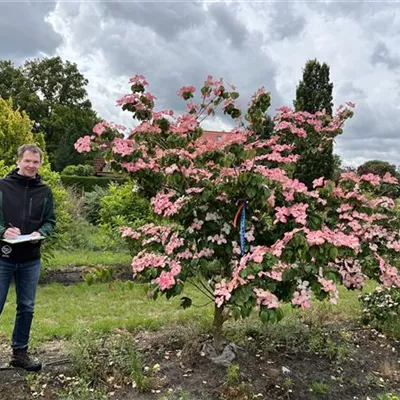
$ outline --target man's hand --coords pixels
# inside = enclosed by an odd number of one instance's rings
[[[6,239],[16,239],[21,233],[19,228],[14,227],[10,227],[4,232],[3,237]]]
[[[32,243],[38,243],[39,241],[40,240],[35,240],[34,237],[41,236],[39,232],[35,231],[31,233],[30,236],[32,236],[32,240],[29,241]]]

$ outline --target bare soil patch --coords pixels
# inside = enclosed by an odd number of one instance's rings
[[[375,399],[377,395],[384,393],[400,394],[400,343],[372,329],[352,329],[347,331],[345,327],[339,333],[335,331],[327,332],[326,337],[339,346],[345,346],[348,351],[344,357],[336,358],[329,357],[324,350],[315,352],[277,346],[268,352],[262,339],[249,337],[249,344],[233,363],[237,365],[238,374],[233,382],[227,375],[227,368],[213,364],[202,351],[203,345],[210,338],[206,336],[186,337],[182,334],[167,331],[135,333],[132,337],[132,343],[142,355],[146,365],[150,368],[159,363],[159,369],[156,373],[159,385],[147,393],[139,393],[131,385],[124,387],[108,387],[113,394],[110,399],[125,400],[170,399],[246,399],[255,398],[271,400],[288,399],[300,400],[325,399],[353,400],[358,399]],[[64,342],[53,341],[43,344],[36,354],[44,361],[43,371],[35,376],[35,384],[30,387],[28,383],[32,382],[24,371],[12,369],[0,369],[0,399],[30,399],[34,397],[51,400],[58,399],[66,377],[73,377],[73,368],[66,358]],[[3,339],[0,346],[0,362],[5,368],[8,356],[8,348]]]
[[[69,285],[85,281],[84,280],[84,276],[85,272],[95,268],[99,266],[87,265],[89,266],[65,266],[61,268],[57,269],[47,269],[41,277],[40,276],[39,284],[46,285],[46,284],[57,283],[64,285]],[[118,264],[111,267],[113,271],[113,280],[120,280],[124,281],[128,280],[132,280],[132,270],[131,266],[122,264]]]

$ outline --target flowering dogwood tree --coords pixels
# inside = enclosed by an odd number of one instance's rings
[[[194,102],[196,90],[193,86],[185,86],[177,92],[187,103],[187,112],[177,117],[171,110],[154,111],[155,96],[146,90],[147,82],[143,76],[137,75],[131,79],[131,92],[116,103],[140,122],[131,132],[119,125],[103,121],[94,127],[94,135],[80,138],[75,146],[78,152],[100,150],[115,169],[128,172],[137,182],[143,193],[150,197],[154,212],[162,218],[162,225],[148,224],[134,230],[130,227],[121,227],[122,235],[136,243],[138,251],[132,262],[134,276],[148,276],[154,298],[161,293],[169,297],[181,294],[185,282],[189,280],[214,302],[213,336],[216,349],[221,351],[223,322],[228,315],[238,318],[246,318],[256,306],[262,322],[275,322],[282,318],[281,304],[286,301],[297,307],[309,308],[312,292],[317,299],[328,298],[334,304],[338,298],[337,284],[341,283],[349,289],[360,289],[367,277],[379,279],[386,285],[400,285],[396,257],[400,245],[394,200],[384,195],[398,181],[387,173],[383,178],[369,174],[358,176],[353,173],[343,173],[337,182],[316,179],[312,190],[290,177],[299,158],[295,147],[311,133],[321,136],[319,151],[341,133],[345,120],[352,116],[354,104],[340,107],[334,117],[321,113],[294,112],[286,106],[278,109],[275,119],[274,135],[263,141],[259,135],[270,100],[269,94],[262,88],[253,96],[244,117],[236,101],[239,95],[233,87],[208,77],[199,93],[199,102]],[[220,142],[208,141],[202,137],[201,120],[214,113],[218,107],[238,122],[229,139]],[[188,306],[192,301],[184,296],[183,305]]]

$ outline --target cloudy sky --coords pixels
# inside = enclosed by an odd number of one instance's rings
[[[115,100],[128,91],[127,79],[137,73],[145,75],[158,99],[157,106],[183,110],[183,104],[176,95],[177,89],[186,84],[200,85],[209,74],[217,78],[221,77],[238,87],[244,105],[258,87],[264,86],[271,92],[273,101],[270,113],[283,104],[291,106],[306,61],[315,58],[329,65],[334,88],[334,106],[353,100],[357,104],[355,116],[347,125],[344,133],[337,141],[335,149],[346,165],[357,165],[369,159],[381,159],[400,165],[400,3],[396,1],[239,1],[139,1],[37,1],[0,0],[0,59],[11,59],[17,66],[27,58],[58,55],[76,63],[89,82],[88,92],[94,107],[103,118],[127,124],[131,123],[130,118],[115,106]],[[208,123],[207,128],[228,129],[227,121],[217,119]]]

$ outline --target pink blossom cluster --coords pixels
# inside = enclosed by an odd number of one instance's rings
[[[196,90],[197,89],[193,86],[184,86],[180,89],[179,89],[177,93],[179,97],[183,97],[185,93],[186,94],[194,94]]]
[[[337,303],[339,296],[338,290],[336,284],[331,280],[327,279],[322,276],[318,276],[318,281],[321,285],[322,290],[329,293],[330,295],[330,302],[334,304],[338,304]]]
[[[170,260],[169,263],[170,270],[169,271],[163,270],[160,275],[160,276],[155,279],[154,282],[155,283],[159,286],[160,290],[163,291],[170,289],[176,284],[177,276],[180,274],[181,270],[181,265],[178,261]]]
[[[152,159],[151,159],[147,162],[140,158],[135,162],[124,162],[120,165],[129,172],[136,172],[143,169],[156,170],[160,169],[156,161]]]
[[[362,288],[367,278],[365,274],[362,271],[362,267],[359,261],[351,258],[346,258],[344,259],[338,259],[333,263],[329,263],[329,266],[338,269],[343,281],[344,286],[348,288],[358,289]]]
[[[304,229],[309,246],[321,245],[326,242],[338,247],[344,246],[352,249],[357,250],[360,248],[360,242],[358,237],[353,234],[346,234],[338,230],[332,230],[325,225],[321,230],[311,231],[307,229]]]
[[[153,120],[157,120],[162,118],[166,116],[170,116],[171,118],[174,114],[174,111],[170,109],[165,109],[167,110],[154,111],[152,112],[152,116]]]
[[[87,136],[80,137],[76,142],[74,145],[75,149],[80,153],[85,152],[90,152],[91,150],[92,136],[86,135]]]
[[[159,268],[164,266],[168,258],[169,257],[157,254],[148,252],[144,250],[134,257],[132,261],[132,267],[135,274],[142,271],[147,268]]]
[[[117,106],[122,106],[128,104],[134,105],[135,111],[141,111],[148,110],[149,106],[145,103],[145,101],[149,102],[153,102],[157,98],[155,96],[148,92],[145,95],[138,93],[127,94],[123,96],[119,99],[116,101]]]
[[[97,136],[101,136],[107,129],[114,130],[116,130],[122,133],[126,131],[126,127],[122,125],[114,123],[115,122],[108,122],[104,120],[95,125],[93,129],[93,131]]]
[[[136,74],[136,75],[130,78],[129,81],[129,82],[134,84],[137,85],[148,86],[148,82],[146,81],[145,76],[144,76],[140,74]]]
[[[303,281],[298,285],[297,289],[294,293],[291,302],[293,305],[297,305],[304,309],[309,308],[310,308],[311,304],[311,292],[309,286],[309,282],[307,281]]]
[[[136,128],[131,131],[130,136],[131,137],[136,134],[141,133],[154,133],[158,134],[161,133],[161,130],[159,126],[146,121],[143,121],[143,122],[136,127]]]
[[[116,154],[121,154],[119,155],[126,156],[132,154],[135,149],[135,144],[133,140],[118,138],[118,137],[114,139],[113,144],[112,151]]]
[[[306,225],[307,219],[307,209],[309,205],[305,203],[298,203],[290,207],[276,207],[275,210],[277,211],[275,215],[276,218],[274,222],[275,224],[279,222],[286,223],[287,221],[287,217],[292,216],[294,217],[296,222],[302,225]]]
[[[383,284],[387,287],[396,286],[396,287],[400,287],[400,278],[398,270],[396,267],[392,266],[380,256],[376,253],[376,258],[378,259],[379,263],[379,268],[381,272],[380,279]]]
[[[266,307],[271,309],[278,308],[280,305],[278,298],[272,293],[268,291],[256,288],[252,289],[256,295],[257,299],[256,301],[258,310],[260,310],[262,305],[263,306],[267,306]]]
[[[166,216],[171,216],[175,214],[186,204],[187,198],[184,196],[179,197],[177,200],[171,202],[171,198],[176,196],[176,193],[174,191],[170,191],[166,193],[159,192],[156,196],[151,199],[151,203],[153,207],[154,212],[161,215]]]

